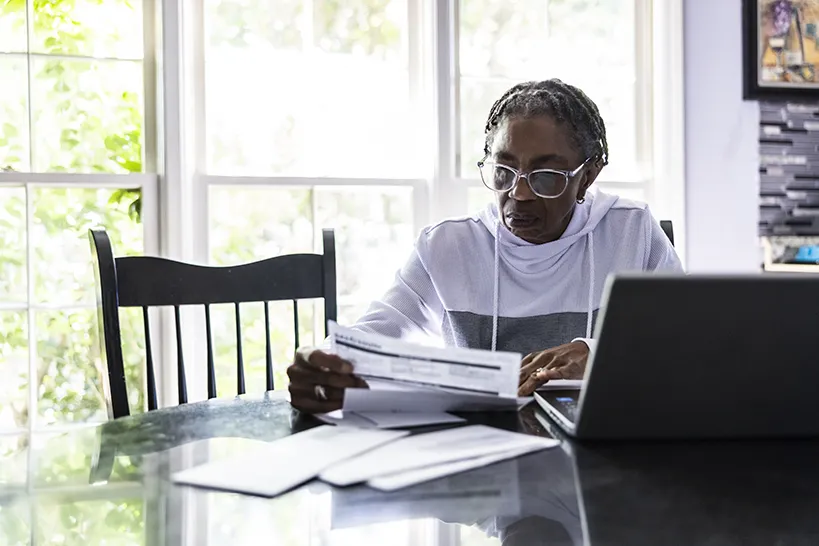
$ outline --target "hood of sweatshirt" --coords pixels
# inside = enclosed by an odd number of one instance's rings
[[[500,221],[497,206],[493,203],[479,214],[479,219],[494,239],[494,265],[492,335],[492,351],[496,350],[500,291],[500,260],[524,274],[535,274],[545,272],[558,263],[569,248],[576,244],[585,244],[590,283],[588,288],[586,338],[590,338],[592,332],[594,284],[594,263],[593,230],[617,201],[619,197],[602,193],[588,192],[585,201],[576,206],[569,224],[561,237],[554,241],[542,244],[530,243],[512,234]]]

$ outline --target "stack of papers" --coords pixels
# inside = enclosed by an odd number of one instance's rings
[[[511,432],[480,425],[474,425],[409,436],[406,431],[369,430],[350,427],[320,427],[296,434],[242,456],[208,464],[173,474],[174,482],[203,487],[273,497],[316,477],[333,485],[342,486],[365,483],[376,489],[390,491],[509,459],[528,453],[556,446],[560,443],[555,440]]]
[[[324,422],[341,425],[348,424],[370,428],[397,428],[459,421],[455,416],[447,416],[447,412],[494,411],[514,411],[531,401],[531,397],[517,398],[521,354],[459,348],[440,348],[417,345],[378,335],[363,333],[331,323],[330,334],[331,351],[353,364],[354,373],[368,382],[370,389],[346,389],[342,411],[319,416]],[[391,413],[416,415],[386,415]]]

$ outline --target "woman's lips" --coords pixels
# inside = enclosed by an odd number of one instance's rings
[[[530,215],[514,214],[510,214],[506,216],[508,226],[512,228],[519,229],[531,227],[538,222],[538,217]]]

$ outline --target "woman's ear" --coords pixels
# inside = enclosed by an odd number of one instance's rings
[[[601,171],[601,167],[598,167],[597,163],[593,163],[590,167],[586,169],[585,175],[582,182],[580,186],[583,193],[592,185]]]

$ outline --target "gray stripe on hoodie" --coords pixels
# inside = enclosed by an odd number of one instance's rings
[[[502,351],[519,352],[525,356],[529,353],[558,346],[569,342],[573,339],[586,336],[586,312],[561,312],[552,314],[526,317],[498,317],[498,343],[497,350]],[[442,326],[442,331],[447,345],[473,348],[490,349],[492,337],[492,316],[460,311],[447,311]],[[594,310],[593,318],[596,322],[598,310]]]

